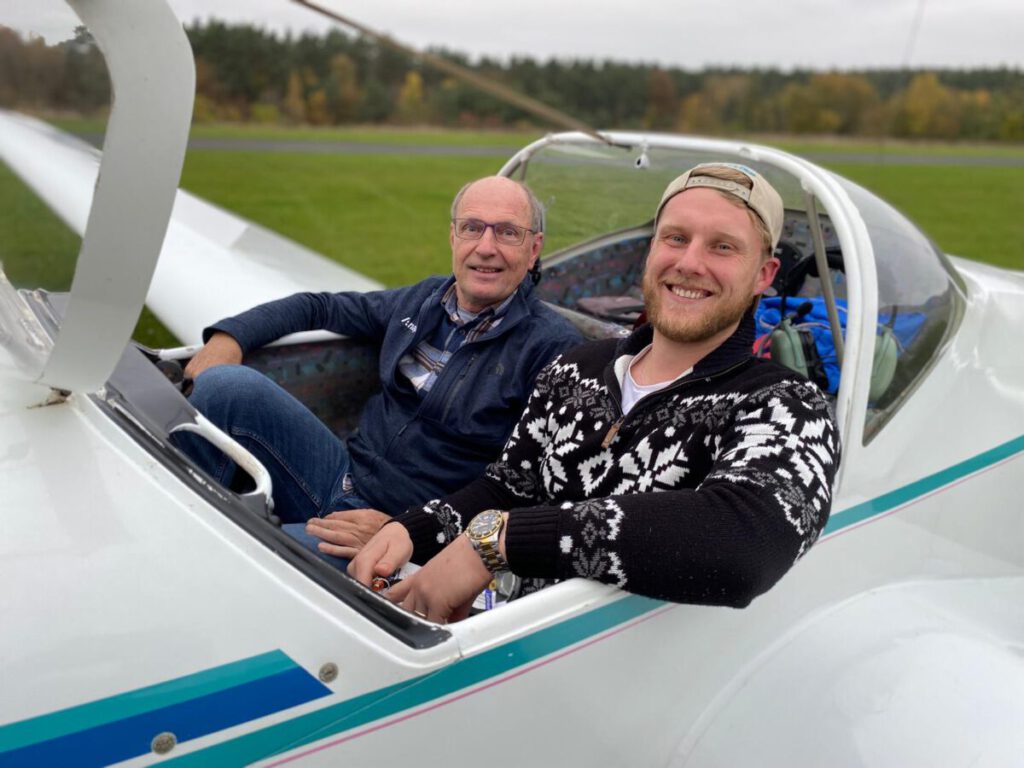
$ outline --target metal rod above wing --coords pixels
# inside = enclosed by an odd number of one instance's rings
[[[439,56],[409,47],[352,19],[307,0],[292,0],[297,3],[355,30],[395,50],[420,60],[477,88],[525,111],[561,127],[582,132],[603,143],[614,144],[609,139],[588,125],[556,109]]]

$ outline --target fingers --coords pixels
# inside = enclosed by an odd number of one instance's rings
[[[184,379],[193,380],[205,369],[198,356],[193,357],[186,366],[183,372]]]
[[[354,558],[350,562],[346,570],[348,575],[365,586],[369,587],[372,576],[372,564],[365,559],[366,555],[366,550],[364,549]]]
[[[381,576],[389,577],[401,568],[404,563],[396,563],[392,553],[388,552],[383,558],[379,559],[374,567],[374,575]]]
[[[402,566],[393,565],[393,559],[375,559],[366,552],[366,548],[360,549],[337,547],[338,552],[350,551],[354,554],[340,554],[339,556],[352,558],[347,570],[347,574],[367,587],[371,586],[374,577],[378,576],[389,577]]]
[[[375,530],[353,525],[348,521],[336,519],[327,520],[319,519],[313,519],[307,522],[306,529],[307,533],[322,540],[318,547],[323,552],[330,554],[339,554],[337,547],[345,548],[349,553],[340,556],[350,557],[361,550],[374,535]]]
[[[433,602],[418,588],[415,577],[410,577],[391,587],[384,595],[387,599],[397,604],[405,610],[410,612],[425,620],[437,623],[445,623],[447,619],[446,613],[443,609],[434,606]]]
[[[321,539],[325,542],[335,545],[361,547],[372,537],[346,521],[335,519],[330,520],[313,518],[306,523],[306,532]]]
[[[365,511],[360,509],[344,509],[340,510],[334,511],[322,516],[321,520],[335,520],[353,522],[357,521],[360,517],[359,513]]]
[[[203,347],[189,362],[184,370],[184,376],[189,379],[194,379],[205,370],[215,364],[210,355],[206,347]]]
[[[459,537],[414,574],[388,590],[387,597],[404,608],[435,622],[442,622],[460,620],[467,616],[475,598],[493,577],[465,537]],[[395,524],[386,525],[384,531],[401,526]]]
[[[363,542],[367,541],[380,530],[383,525],[392,518],[385,513],[374,509],[363,508],[359,509],[340,510],[330,513],[321,519],[333,523],[343,523],[353,531],[357,531]]]
[[[374,576],[389,576],[408,562],[413,553],[412,542],[407,530],[400,524],[387,525],[369,540],[349,566],[348,574],[368,587]]]
[[[361,547],[345,546],[331,544],[324,542],[318,543],[318,551],[330,555],[351,560],[358,555],[362,548]]]
[[[468,602],[455,608],[448,617],[446,621],[455,622],[462,621],[468,617],[473,604],[473,599]]]
[[[386,593],[386,597],[393,602],[400,604],[405,600],[409,593],[413,580],[411,577],[401,581],[390,588]]]
[[[365,586],[369,587],[374,574],[373,569],[375,562],[370,557],[366,547],[356,557],[351,560],[347,569],[348,575]]]
[[[390,517],[384,513],[369,509],[334,511],[323,518],[311,518],[307,523],[307,533],[337,545],[360,548],[373,537]]]
[[[388,576],[396,570],[390,566],[390,558],[387,557],[388,543],[374,539],[361,549],[350,563],[347,570],[347,574],[369,588],[375,575]]]

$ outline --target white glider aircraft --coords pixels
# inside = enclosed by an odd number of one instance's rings
[[[1024,275],[945,256],[899,213],[869,192],[805,160],[767,147],[687,137],[608,132],[604,143],[582,134],[554,134],[519,151],[500,172],[526,180],[548,205],[549,255],[539,291],[592,337],[620,333],[636,312],[635,287],[651,231],[650,213],[666,181],[702,159],[748,163],[771,179],[786,199],[781,292],[798,315],[780,330],[793,342],[793,361],[831,388],[845,446],[832,515],[822,539],[776,587],[743,610],[667,604],[575,579],[445,627],[408,614],[296,546],[274,523],[261,467],[200,420],[168,376],[191,350],[146,350],[128,342],[144,299],[186,343],[196,342],[203,325],[253,304],[298,290],[371,289],[374,283],[177,189],[186,144],[193,89],[193,64],[181,26],[162,0],[68,0],[107,54],[115,98],[102,156],[31,118],[0,112],[0,154],[84,239],[69,295],[19,290],[0,282],[0,765],[307,765],[912,766],[1019,766],[1024,745],[1024,361],[1014,334],[1024,327]],[[350,340],[314,334],[262,350],[246,361],[302,397],[339,432],[351,428],[377,376],[372,351]],[[167,441],[172,429],[196,429],[238,457],[261,484],[243,497],[213,484]],[[205,295],[193,289],[197,274],[231,289]],[[806,343],[809,332],[825,337],[831,353]],[[804,304],[824,312],[813,321]]]

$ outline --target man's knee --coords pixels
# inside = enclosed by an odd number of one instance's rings
[[[189,400],[196,409],[208,415],[211,410],[230,408],[233,403],[244,403],[250,407],[258,407],[274,395],[273,391],[277,385],[261,373],[243,365],[222,365],[210,368],[202,372],[195,380]]]

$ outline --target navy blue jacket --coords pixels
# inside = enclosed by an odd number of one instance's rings
[[[456,350],[425,397],[420,397],[398,370],[399,360],[432,332],[446,316],[440,299],[454,278],[433,277],[409,287],[366,293],[302,293],[256,307],[204,330],[205,339],[218,330],[233,336],[246,353],[293,332],[323,329],[354,338],[377,342],[380,346],[379,371],[382,390],[367,401],[357,433],[348,441],[355,491],[376,508],[392,514],[456,490],[483,473],[486,466],[496,459],[523,410],[537,374],[552,358],[582,341],[575,327],[532,294],[532,283],[525,279],[498,326]]]

